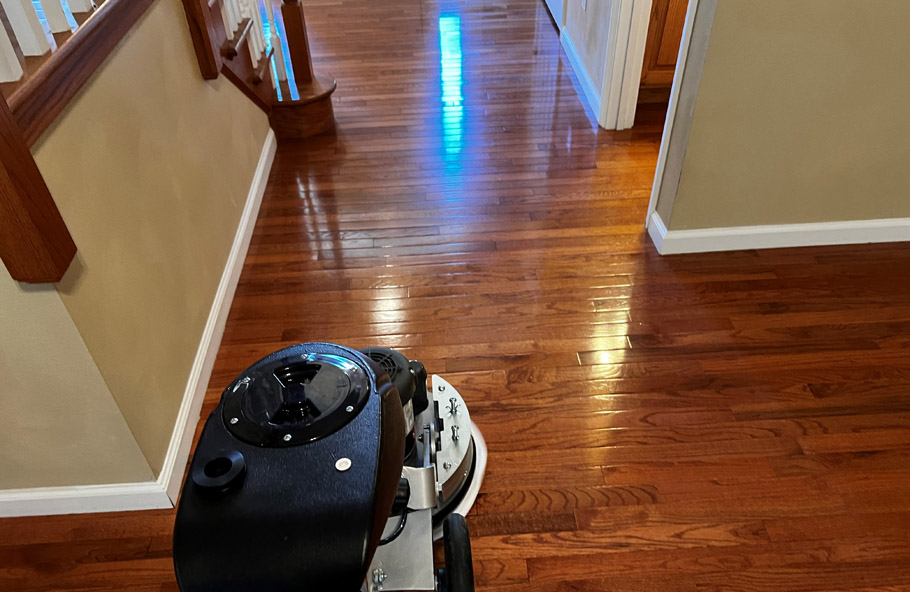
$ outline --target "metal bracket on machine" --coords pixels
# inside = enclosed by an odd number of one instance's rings
[[[405,466],[402,470],[402,476],[408,479],[410,487],[410,497],[407,507],[412,510],[421,510],[434,508],[437,504],[437,492],[435,473],[433,467],[424,467],[420,468]]]

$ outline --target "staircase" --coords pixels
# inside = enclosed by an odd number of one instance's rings
[[[156,0],[0,0],[0,91],[4,100],[0,100],[0,257],[13,279],[24,283],[54,283],[60,281],[76,254],[76,246],[30,151],[34,145]],[[298,0],[182,0],[201,75],[207,80],[224,76],[266,113],[279,141],[302,139],[334,129],[334,117],[331,98],[336,86],[333,76],[313,71],[303,10]]]
[[[337,85],[330,75],[315,72],[310,55],[304,13],[299,0],[199,0],[183,0],[202,76],[209,80],[224,75],[269,115],[272,126],[280,140],[302,139],[333,129],[334,123],[331,96]]]

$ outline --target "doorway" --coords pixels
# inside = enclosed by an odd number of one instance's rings
[[[641,75],[638,104],[661,103],[668,103],[679,53],[689,0],[652,0]]]
[[[583,97],[596,115],[600,126],[609,130],[621,130],[633,127],[637,105],[641,103],[668,103],[687,16],[688,5],[696,0],[543,0],[555,23],[568,59],[580,82]]]

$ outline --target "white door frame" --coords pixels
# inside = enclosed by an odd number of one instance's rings
[[[596,86],[581,57],[573,39],[568,33],[565,22],[568,2],[574,0],[563,0],[563,21],[559,28],[561,42],[571,65],[579,79],[582,91],[595,115],[600,126],[608,130],[619,130],[631,128],[634,123],[652,4],[652,0],[612,0],[610,7],[610,16],[605,59],[603,82],[600,88]],[[604,0],[590,0],[598,3]]]
[[[554,21],[557,26],[557,30],[561,32],[563,25],[564,27],[567,5],[566,6],[567,0],[543,0]],[[558,15],[554,10],[555,6],[558,2]]]
[[[620,130],[632,128],[634,122],[651,11],[652,0],[615,0],[611,6],[610,28],[598,123],[604,128],[610,130]]]

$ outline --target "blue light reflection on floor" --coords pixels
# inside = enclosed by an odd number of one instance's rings
[[[464,110],[461,27],[460,15],[441,15],[439,19],[441,78],[441,90],[443,137],[443,146],[446,156],[455,156],[460,154],[463,146],[464,122]],[[458,159],[447,158],[447,170],[451,167],[461,168]]]

